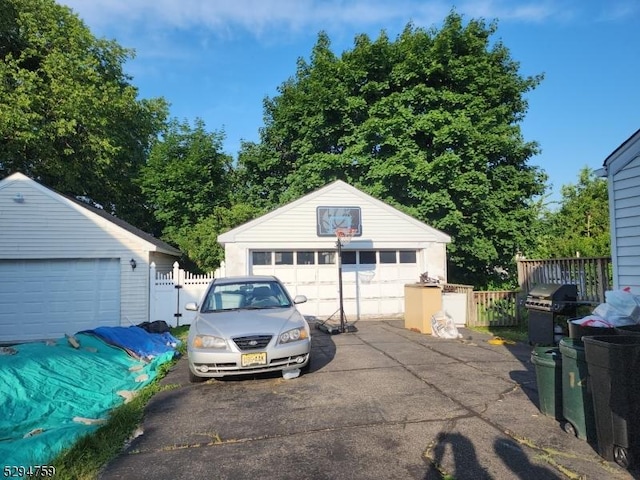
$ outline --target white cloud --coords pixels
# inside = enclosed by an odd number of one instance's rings
[[[345,26],[364,28],[371,25],[412,21],[419,25],[430,26],[440,22],[452,8],[450,3],[444,0],[397,0],[393,2],[382,0],[218,0],[213,1],[197,0],[77,0],[58,0],[69,6],[93,28],[101,29],[107,26],[111,29],[116,25],[144,24],[146,28],[162,29],[169,28],[181,29],[202,28],[212,29],[226,36],[235,28],[241,28],[259,36],[268,30],[275,28],[296,31],[339,28]],[[553,15],[556,2],[508,0],[468,0],[460,3],[456,10],[472,17],[480,16],[489,20],[496,18],[512,19],[524,21],[537,21],[545,19]]]

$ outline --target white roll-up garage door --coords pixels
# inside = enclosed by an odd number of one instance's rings
[[[73,334],[79,331],[104,326],[116,326],[120,324],[120,259],[63,259],[61,260],[10,260],[0,261],[0,342],[4,343],[57,338],[63,337],[65,333]]]

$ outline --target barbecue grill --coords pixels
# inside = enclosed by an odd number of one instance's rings
[[[578,304],[577,299],[577,285],[571,284],[557,284],[547,283],[537,285],[529,291],[524,304],[528,311],[528,331],[530,344],[547,345],[554,345],[554,328],[557,316],[575,316]]]

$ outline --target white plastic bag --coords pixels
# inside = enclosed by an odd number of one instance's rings
[[[442,338],[453,339],[461,338],[462,336],[459,332],[452,318],[448,315],[444,311],[440,310],[433,315],[431,320],[432,328],[432,335]]]
[[[602,303],[596,307],[593,311],[593,315],[601,318],[609,324],[613,326],[619,326],[630,325],[636,323],[632,318],[626,315],[619,310],[615,308],[609,303]]]
[[[611,290],[605,292],[606,303],[618,311],[619,311],[622,316],[631,318],[636,323],[640,318],[640,305],[637,297],[627,290]]]

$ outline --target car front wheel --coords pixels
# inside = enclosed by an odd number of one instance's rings
[[[194,374],[189,369],[189,382],[192,383],[200,383],[204,381],[205,379],[206,378],[200,377]]]

